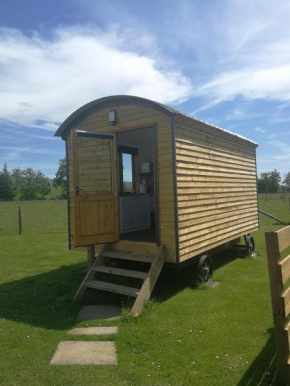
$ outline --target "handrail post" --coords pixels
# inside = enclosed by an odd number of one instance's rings
[[[281,384],[287,384],[289,379],[288,376],[288,366],[289,348],[287,332],[285,330],[286,317],[284,303],[282,296],[283,290],[284,289],[283,284],[282,272],[279,263],[281,257],[279,243],[278,233],[273,231],[265,233],[266,247],[267,251],[268,269],[269,274],[271,295],[273,316],[276,348],[278,365],[278,377]]]

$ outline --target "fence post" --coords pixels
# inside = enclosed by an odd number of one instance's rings
[[[266,246],[267,252],[268,268],[270,283],[274,328],[278,367],[278,377],[280,382],[284,385],[288,384],[288,365],[287,365],[289,354],[289,350],[288,335],[285,329],[285,325],[286,319],[284,301],[282,295],[284,288],[283,283],[282,270],[279,262],[281,257],[280,250],[278,233],[274,231],[270,231],[265,233]]]
[[[23,234],[22,233],[22,223],[21,212],[21,208],[19,205],[18,212],[18,227],[19,235]]]

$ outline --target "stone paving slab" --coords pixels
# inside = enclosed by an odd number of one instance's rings
[[[95,305],[91,306],[83,306],[80,311],[77,318],[77,321],[100,320],[104,320],[111,321],[120,318],[121,314],[121,307],[117,305]]]
[[[68,334],[75,335],[103,335],[116,334],[118,331],[118,327],[112,326],[114,327],[93,327],[75,328],[67,332]]]
[[[117,365],[117,360],[116,351],[114,342],[99,342],[77,341],[61,341],[50,363],[52,365]]]

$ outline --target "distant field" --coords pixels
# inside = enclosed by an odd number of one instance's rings
[[[0,343],[0,386],[24,385],[35,386],[71,385],[80,386],[98,385],[209,386],[273,385],[276,365],[272,315],[264,236],[265,230],[281,228],[274,220],[260,216],[261,229],[254,234],[259,258],[244,257],[242,248],[233,248],[214,257],[215,270],[214,278],[222,283],[216,288],[198,286],[195,272],[190,269],[178,272],[165,269],[160,278],[153,297],[140,317],[134,319],[128,315],[128,299],[121,298],[125,308],[123,317],[115,323],[119,326],[119,333],[116,338],[119,366],[70,366],[51,367],[49,362],[60,340],[79,339],[79,337],[67,337],[67,330],[78,325],[113,325],[105,322],[76,323],[76,317],[81,305],[73,303],[73,295],[84,276],[86,265],[86,257],[84,252],[67,251],[66,201],[0,203]],[[264,195],[259,195],[260,208],[289,223],[290,219],[288,195],[286,202],[277,195],[269,195],[267,203]],[[17,219],[18,204],[22,208],[23,234],[18,236]],[[109,296],[100,292],[96,297],[97,302],[119,301],[119,297]],[[104,337],[86,337],[85,340],[104,340]]]
[[[22,228],[23,234],[52,233],[62,233],[67,232],[67,204],[66,200],[47,200],[42,201],[28,201],[6,202],[0,202],[0,235],[18,235],[18,207],[21,206]]]
[[[66,200],[48,200],[44,201],[28,201],[6,202],[0,202],[0,235],[14,235],[18,234],[18,207],[21,206],[22,222],[22,228],[23,234],[42,233],[67,233],[67,204]],[[286,194],[286,201],[284,201],[283,195],[277,193],[268,195],[268,200],[267,202],[265,194],[259,194],[259,205],[262,210],[269,212],[274,211],[278,217],[287,223],[290,221],[289,200],[290,194]],[[261,216],[261,226],[266,226],[272,224],[273,220],[269,219],[264,216]]]
[[[279,193],[274,194],[269,194],[267,202],[265,194],[259,194],[259,208],[266,212],[272,214],[282,220],[286,224],[290,223],[290,218],[289,201],[290,195],[288,192],[286,195],[286,199],[284,202],[284,196]],[[262,228],[267,227],[272,225],[275,221],[262,215],[260,217],[260,224]]]

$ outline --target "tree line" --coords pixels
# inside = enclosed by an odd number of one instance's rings
[[[59,188],[60,191],[59,198],[66,198],[67,194],[66,189],[66,162],[64,158],[59,161],[59,166],[56,175],[51,184],[51,180],[39,171],[36,171],[31,168],[22,169],[20,168],[15,168],[10,172],[6,163],[4,165],[0,174],[0,200],[8,201],[17,198],[21,200],[31,200],[44,199],[46,195],[50,194],[52,186]]]
[[[22,169],[16,168],[9,172],[7,164],[4,165],[2,170],[0,173],[0,200],[8,201],[17,198],[21,200],[31,200],[42,199],[51,192],[51,185],[55,187],[59,189],[59,193],[58,198],[67,199],[67,173],[66,158],[59,159],[58,169],[54,178],[51,184],[49,178],[39,171],[35,171],[31,168]],[[290,191],[290,170],[287,174],[284,180],[282,181],[280,173],[275,168],[273,171],[261,173],[257,180],[258,193],[275,193],[287,190]]]
[[[282,182],[282,179],[280,173],[275,168],[273,171],[261,173],[260,176],[257,181],[258,191],[258,193],[275,193],[283,191],[290,191],[290,171],[286,174],[285,178]]]

